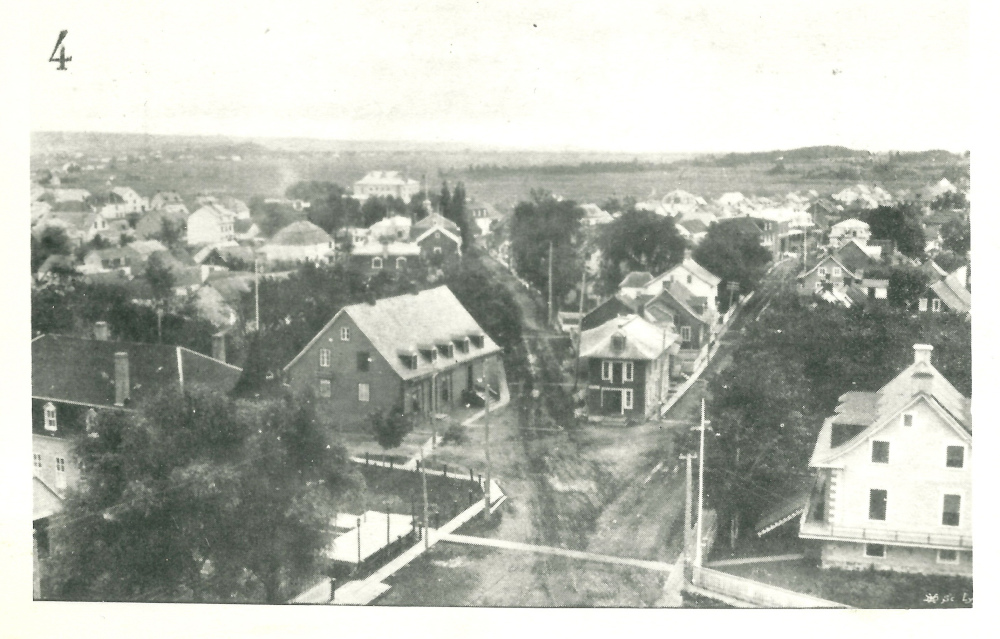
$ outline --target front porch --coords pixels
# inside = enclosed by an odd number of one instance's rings
[[[804,517],[800,524],[799,538],[841,542],[881,544],[891,546],[902,546],[935,549],[972,551],[973,547],[972,535],[958,535],[945,533],[896,530],[880,527],[853,527],[836,525],[817,521]]]

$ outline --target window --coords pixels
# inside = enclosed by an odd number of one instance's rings
[[[478,348],[483,348],[484,344],[484,335],[471,335],[470,338],[472,343]]]
[[[693,282],[693,279],[692,275],[689,274],[687,277],[687,283],[690,284]]]
[[[66,488],[65,459],[60,457],[55,457],[56,473],[56,487],[62,489]]]
[[[839,267],[833,267],[832,271],[832,275],[835,277],[841,277],[842,275],[842,269]]]
[[[406,264],[406,258],[404,257],[397,257],[396,260],[396,269],[399,270],[404,268]]]
[[[360,372],[368,372],[370,364],[370,357],[367,351],[357,352],[357,370]]]
[[[887,491],[879,489],[871,489],[869,503],[869,520],[886,521],[887,499]]]
[[[822,289],[822,282],[818,281],[817,281],[814,288],[816,292],[820,292]]]
[[[351,335],[351,331],[349,327],[342,327],[340,330],[340,341],[350,341]]]
[[[33,467],[36,469],[42,469],[42,458],[41,454],[33,454]]]
[[[326,398],[330,398],[332,394],[331,389],[331,380],[319,380],[319,397]]]
[[[951,526],[958,526],[960,523],[960,518],[961,496],[946,494],[943,498],[943,502],[942,525]]]
[[[372,260],[371,269],[378,270],[383,268],[383,261],[381,257],[373,257]]]
[[[927,298],[920,298],[918,304],[918,310],[921,312],[926,312],[928,308],[928,302]]]
[[[331,353],[330,349],[322,348],[319,352],[319,367],[330,367],[330,359]],[[348,329],[342,329],[343,331]]]
[[[886,549],[884,545],[880,544],[865,544],[865,556],[870,557],[884,558],[886,553]]]
[[[602,374],[601,379],[607,381],[612,381],[613,377],[613,371],[612,362],[606,360],[602,362]]]
[[[370,402],[370,387],[368,383],[359,383],[358,388],[358,400],[361,402]]]
[[[958,551],[954,550],[939,549],[937,553],[937,562],[945,564],[959,564],[959,558]]]
[[[941,310],[941,300],[939,299],[933,299],[932,302],[932,312],[940,312]]]
[[[681,326],[681,337],[683,344],[691,341],[691,326]]]
[[[436,231],[434,236],[436,240],[437,239],[440,239],[441,235],[440,236],[440,231]]]
[[[819,267],[817,273],[818,271],[818,275],[822,277],[827,275],[827,271],[825,267]]]
[[[623,351],[625,348],[625,336],[621,335],[613,335],[612,338],[612,346],[613,350],[618,351]]]
[[[903,414],[903,425],[906,427],[913,427],[913,414]]]
[[[56,407],[51,403],[46,403],[44,407],[44,428],[48,431],[56,431],[57,429]]]
[[[623,395],[623,410],[629,410],[633,409],[634,397],[632,389],[625,389],[622,391]]]
[[[634,375],[634,362],[625,362],[623,365],[623,381],[629,382],[633,381]]]
[[[950,468],[964,468],[964,446],[947,446],[946,466]]]
[[[432,254],[441,254],[442,252],[442,248],[440,247],[434,247],[432,252],[434,253]]]
[[[874,463],[889,464],[889,442],[885,441],[876,441],[872,441],[871,460]]]

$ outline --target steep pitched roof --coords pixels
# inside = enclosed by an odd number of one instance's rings
[[[373,240],[361,245],[355,245],[352,249],[351,254],[357,256],[368,256],[375,257],[387,255],[391,257],[408,256],[415,256],[420,255],[420,246],[414,242],[393,241],[385,243],[375,240]]]
[[[626,276],[619,285],[619,288],[640,288],[646,286],[654,277],[647,271],[633,271]]]
[[[694,319],[708,325],[713,322],[705,305],[707,301],[704,297],[697,297],[680,282],[670,282],[664,286],[662,291],[646,305],[649,310],[661,303],[667,307],[683,311]]]
[[[867,269],[875,265],[875,261],[865,249],[856,241],[852,240],[839,248],[834,254],[841,265],[848,269],[853,275],[862,270]]]
[[[761,229],[753,219],[745,216],[741,216],[719,220],[718,224],[730,225],[740,232],[749,234],[755,236],[763,235]]]
[[[682,262],[681,266],[703,281],[711,286],[715,286],[721,282],[721,278],[715,275],[703,267],[694,260],[689,257]]]
[[[32,341],[32,397],[96,406],[113,406],[115,398],[115,352],[129,353],[129,374],[132,404],[149,397],[168,385],[179,383],[182,377],[185,384],[197,384],[228,392],[235,384],[241,373],[241,369],[180,346],[94,340],[58,335],[45,335]]]
[[[581,357],[604,357],[620,359],[645,360],[657,359],[676,339],[676,335],[647,321],[640,317],[632,315],[609,320],[600,326],[582,332],[580,352]],[[617,335],[624,337],[623,349],[615,348],[614,339]]]
[[[955,286],[953,281],[946,278],[933,283],[930,287],[934,292],[950,310],[959,313],[968,313],[971,309],[971,293],[963,287]]]
[[[921,270],[927,274],[930,278],[932,280],[942,279],[949,274],[932,259],[928,258],[921,266]]]
[[[460,228],[457,223],[435,211],[418,221],[412,224],[411,230],[411,234],[415,237],[424,233],[428,230],[437,227],[443,228],[454,233],[460,233]]]
[[[914,362],[876,392],[848,392],[841,396],[834,416],[827,419],[820,433],[810,461],[810,466],[823,466],[828,465],[862,441],[870,437],[887,425],[900,412],[921,401],[927,401],[971,440],[972,425],[970,400],[962,395],[930,362],[931,346],[914,345],[915,356]],[[837,446],[832,445],[832,431],[834,424],[863,427],[852,438]]]
[[[312,223],[305,220],[301,220],[290,224],[283,228],[274,235],[269,244],[304,246],[308,245],[329,244],[333,242],[332,238],[323,229]]]
[[[344,307],[285,368],[286,370],[302,357],[342,314],[348,315],[401,379],[411,379],[489,354],[497,353],[502,350],[483,330],[446,285],[416,293],[381,299],[373,304],[363,303]],[[419,356],[417,369],[409,369],[399,356],[403,353],[416,353],[422,345],[437,345],[473,335],[482,335],[484,340],[482,348],[471,347],[467,354],[455,349],[451,359],[439,355],[432,363]]]
[[[692,234],[705,233],[708,231],[708,227],[704,222],[699,219],[688,219],[680,222],[680,226],[682,226]]]

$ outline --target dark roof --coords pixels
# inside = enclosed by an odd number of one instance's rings
[[[182,373],[184,383],[201,385],[226,392],[232,389],[240,375],[241,369],[180,346],[95,340],[58,335],[44,335],[32,341],[32,397],[96,406],[113,406],[115,398],[115,353],[124,352],[129,353],[130,405],[137,403],[170,385],[179,383]]]
[[[863,270],[875,265],[875,261],[865,253],[857,243],[852,241],[839,248],[834,254],[838,261],[853,274],[857,274],[859,270]]]
[[[698,219],[691,219],[680,222],[680,225],[693,234],[707,232],[708,228],[702,220]]]

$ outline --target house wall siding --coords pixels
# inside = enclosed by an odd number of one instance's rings
[[[419,244],[421,251],[421,256],[430,263],[433,264],[438,261],[445,261],[450,260],[458,256],[460,251],[460,246],[443,233],[435,231],[422,240]],[[441,248],[440,254],[435,254],[435,248]],[[439,237],[435,237],[435,233],[439,233]]]
[[[391,409],[402,404],[402,381],[386,360],[380,354],[347,314],[342,314],[320,337],[286,373],[286,380],[295,392],[311,391],[315,397],[317,413],[324,422],[330,424],[354,424],[364,421],[373,411]],[[357,371],[358,352],[367,351],[371,359],[368,372]],[[323,378],[331,381],[331,398],[319,397],[319,382]],[[331,350],[330,367],[319,367],[319,354],[322,347]],[[369,383],[370,402],[360,402],[358,396],[358,384]],[[340,328],[348,327],[351,332],[350,341],[341,341]]]
[[[901,418],[874,436],[868,438],[843,458],[844,468],[838,483],[838,502],[832,523],[841,526],[971,536],[972,488],[972,446],[963,441],[924,401],[910,411],[914,416],[914,426],[904,427]],[[960,526],[945,526],[941,524],[943,496],[947,494],[962,494]],[[883,489],[888,491],[886,522],[868,520],[869,489]],[[871,440],[890,441],[889,464],[871,463]],[[946,463],[947,448],[951,445],[962,445],[966,448],[963,469],[947,468]]]
[[[72,456],[72,442],[65,438],[34,434],[32,438],[32,455],[40,455],[42,467],[37,469],[34,464],[34,457],[32,464],[33,475],[38,477],[61,497],[65,497],[68,490],[74,488],[78,485],[80,477],[79,467],[76,461]],[[56,465],[56,458],[61,458],[65,460],[65,468],[66,488],[61,488],[58,483],[58,475]]]
[[[648,405],[647,379],[649,362],[641,360],[621,360],[595,357],[588,359],[588,391],[587,395],[588,411],[590,415],[599,416],[611,416],[644,417],[647,413]],[[601,404],[602,389],[631,389],[633,393],[633,409],[622,412],[606,409]],[[613,380],[602,380],[602,365],[603,361],[623,362],[630,361],[634,364],[633,381],[625,382],[615,366],[613,373]],[[654,396],[651,401],[657,401]]]

